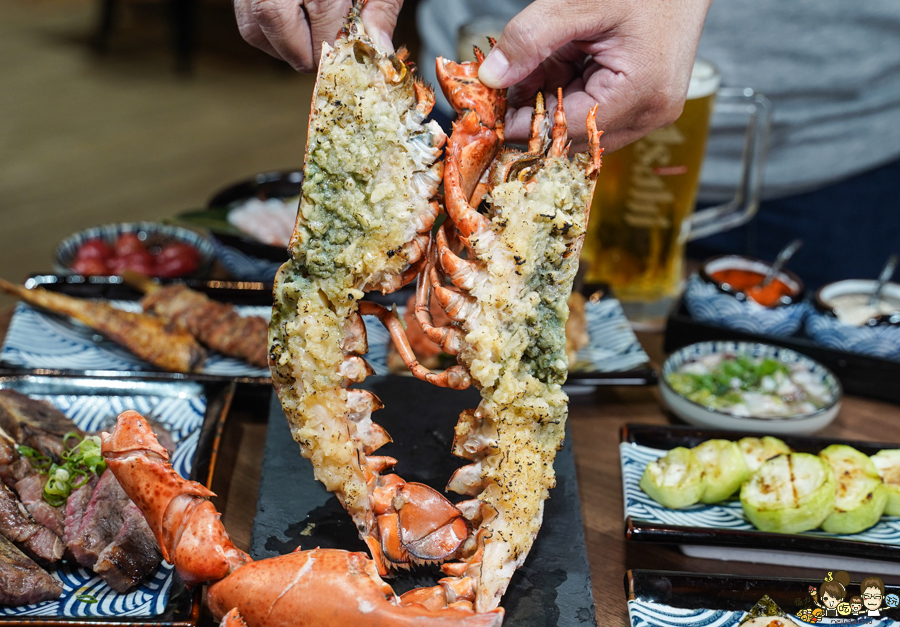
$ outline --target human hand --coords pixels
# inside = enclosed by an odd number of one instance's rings
[[[302,72],[315,72],[319,60],[323,41],[333,44],[351,6],[351,0],[233,0],[239,31],[247,42],[275,57],[286,61],[295,69]],[[367,33],[383,51],[393,52],[391,38],[403,0],[368,0],[362,10],[361,15]]]
[[[501,38],[480,67],[479,78],[492,88],[510,87],[505,132],[508,141],[521,144],[527,141],[535,93],[545,92],[548,110],[556,106],[556,89],[562,86],[569,133],[575,150],[583,150],[587,144],[585,120],[592,105],[598,104],[597,127],[605,132],[600,143],[606,150],[615,150],[678,118],[683,107],[698,42],[710,0],[545,0],[535,0],[508,23]]]

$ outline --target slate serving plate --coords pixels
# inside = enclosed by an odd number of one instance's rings
[[[799,559],[791,553],[801,553],[804,564],[814,567],[833,565],[840,555],[842,568],[851,569],[850,562],[858,562],[857,566],[874,569],[873,562],[880,563],[881,572],[900,574],[900,529],[900,517],[883,516],[877,525],[858,534],[848,535],[829,534],[818,530],[796,534],[781,534],[756,530],[744,517],[740,503],[737,499],[713,505],[698,504],[681,510],[665,508],[648,497],[638,485],[646,464],[678,446],[691,448],[708,439],[736,440],[752,434],[736,431],[640,425],[625,425],[620,432],[620,448],[625,510],[625,535],[629,541],[677,544],[689,555],[719,559],[774,563]],[[830,444],[847,444],[870,456],[884,448],[900,448],[898,444],[845,441],[823,438],[784,435],[780,436],[793,450],[815,454]]]
[[[9,388],[52,403],[83,429],[90,431],[111,429],[119,413],[132,408],[162,423],[170,430],[178,446],[171,462],[180,473],[210,487],[224,421],[234,395],[234,383],[188,380],[170,377],[169,381],[13,374],[0,370],[0,388]],[[127,594],[118,594],[90,571],[67,563],[48,569],[65,584],[63,596],[58,600],[20,607],[0,607],[0,624],[34,627],[52,626],[149,625],[164,627],[192,627],[197,624],[200,613],[200,587],[189,591],[171,567],[164,563],[139,586]],[[98,603],[83,603],[75,597],[81,594],[94,596]]]
[[[804,602],[810,599],[808,590],[810,586],[818,587],[823,581],[779,577],[761,578],[645,570],[629,570],[624,580],[631,627],[736,627],[747,612],[751,610],[764,595],[769,596],[787,615],[797,611],[797,600]],[[895,627],[900,619],[900,608],[882,609],[882,619],[876,623],[882,627]],[[885,594],[900,594],[900,586],[885,584]],[[849,591],[855,595],[859,581],[850,583]],[[880,575],[876,572],[864,571],[853,575]],[[793,615],[792,620],[799,625],[805,624]]]
[[[505,626],[568,626],[596,624],[572,449],[568,441],[555,460],[557,484],[547,501],[542,529],[527,560],[514,576],[501,605],[506,609]],[[283,554],[298,548],[338,548],[366,552],[351,520],[335,498],[313,479],[311,464],[300,455],[298,446],[292,439],[278,400],[273,394],[251,550],[254,559]],[[454,470],[466,462],[450,455],[455,423],[461,410],[475,407],[480,398],[476,390],[451,391],[405,377],[374,377],[359,386],[373,391],[386,405],[372,418],[387,429],[395,441],[379,450],[379,454],[395,456],[399,461],[396,472],[406,480],[423,482],[441,490]],[[398,595],[414,587],[433,586],[442,575],[438,569],[422,569],[402,573],[389,581]],[[456,494],[446,494],[453,502],[464,499]]]

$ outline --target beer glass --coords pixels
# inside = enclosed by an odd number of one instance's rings
[[[684,248],[687,241],[741,225],[749,221],[758,208],[767,136],[770,124],[771,106],[766,98],[750,89],[720,89],[720,75],[712,64],[698,58],[694,65],[686,103],[679,120],[603,157],[603,164],[598,180],[582,255],[587,283],[605,283],[622,303],[626,314],[637,328],[660,328],[683,283]],[[693,213],[713,107],[718,113],[745,115],[747,127],[741,180],[734,198],[728,203]]]

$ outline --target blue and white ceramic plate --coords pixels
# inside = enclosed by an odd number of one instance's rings
[[[9,366],[32,369],[46,369],[81,372],[116,371],[138,375],[155,370],[153,366],[136,357],[126,349],[100,336],[92,330],[68,319],[41,311],[20,302],[15,310],[0,353],[0,361]],[[256,368],[241,360],[211,352],[200,374],[214,377],[264,379],[270,376],[269,370]],[[377,320],[365,317],[371,351],[366,358],[378,374],[387,374],[386,353],[389,334]],[[242,315],[255,315],[270,318],[271,307],[239,306],[235,309]],[[140,311],[139,305],[133,301],[113,301],[114,306],[133,311]]]
[[[832,534],[817,530],[796,534],[781,534],[757,530],[745,517],[739,500],[735,499],[712,505],[699,504],[677,510],[664,507],[645,494],[638,485],[647,465],[677,446],[693,447],[706,440],[721,438],[733,440],[752,434],[722,430],[627,425],[623,430],[620,450],[626,534],[629,540],[673,543],[685,546],[701,545],[705,548],[715,547],[712,553],[719,553],[719,559],[768,562],[772,556],[764,556],[764,552],[773,553],[793,552],[814,554],[832,559],[839,555],[862,560],[900,560],[900,517],[883,516],[876,525],[860,533],[849,535]],[[830,439],[786,435],[783,439],[793,450],[815,454],[830,444],[847,444],[870,456],[883,448],[900,448],[897,444],[878,444],[854,442],[836,442]],[[728,549],[740,549],[740,553],[725,554]]]
[[[627,595],[628,611],[631,627],[736,627],[751,616],[784,617],[796,626],[809,625],[796,614],[802,609],[815,607],[809,592],[810,587],[817,588],[822,584],[822,580],[777,577],[778,569],[773,567],[773,578],[762,578],[641,570],[627,571]],[[859,626],[898,627],[898,611],[895,607],[883,609],[881,618],[858,617],[818,618],[815,625],[837,624]],[[876,571],[851,571],[851,582],[848,588],[848,596],[857,594],[859,580],[870,575],[881,575]],[[885,585],[885,596],[899,592],[898,586]]]
[[[217,258],[231,275],[238,280],[273,282],[278,269],[283,265],[284,261],[274,261],[254,256],[224,242],[221,237],[213,236],[212,242]],[[285,261],[288,257],[285,252]]]
[[[649,360],[625,316],[620,302],[612,297],[597,299],[589,299],[585,305],[585,315],[589,341],[587,345],[578,351],[575,364],[571,365],[569,378],[573,380],[590,377],[594,373],[622,372],[647,364]]]
[[[173,467],[183,476],[197,478],[206,484],[210,470],[211,436],[224,418],[225,401],[222,396],[232,394],[230,385],[182,381],[159,381],[121,380],[27,375],[0,378],[0,388],[11,388],[54,405],[82,429],[91,432],[111,429],[119,412],[132,409],[165,425],[178,446],[171,460]],[[65,624],[74,619],[92,621],[113,618],[156,623],[183,622],[191,612],[191,596],[177,577],[172,566],[164,562],[137,587],[126,594],[117,593],[92,572],[75,564],[53,565],[47,570],[63,583],[64,591],[59,599],[21,607],[0,607],[0,619],[40,620],[45,624]],[[173,610],[173,603],[183,606],[186,601],[187,607]],[[83,602],[80,598],[96,599],[96,602]]]
[[[118,371],[138,374],[156,370],[152,365],[136,357],[126,349],[98,335],[95,331],[70,319],[41,311],[23,303],[18,302],[0,352],[0,361],[9,366],[32,369],[48,369],[68,371]],[[222,377],[264,378],[271,376],[268,369],[256,368],[243,361],[211,351],[200,374]],[[235,309],[242,315],[254,315],[270,318],[271,307],[240,306]],[[134,301],[110,301],[113,306],[132,311],[140,311],[140,304]]]
[[[16,308],[0,352],[0,361],[11,367],[72,372],[117,372],[123,375],[145,375],[156,370],[112,341],[106,340],[80,323],[19,303]],[[584,307],[589,343],[579,351],[568,380],[574,384],[595,385],[616,383],[636,385],[657,382],[655,373],[648,365],[649,359],[628,323],[617,300],[608,297],[589,299]],[[73,282],[73,277],[40,276],[29,279],[28,287],[41,286],[78,297],[103,298],[122,309],[140,311],[139,305],[121,284],[120,280],[92,277],[90,281]],[[259,284],[247,288],[240,283],[202,282],[188,285],[224,302],[248,303],[234,306],[241,315],[257,315],[269,319],[272,306],[259,304],[271,301],[271,289]],[[200,373],[207,378],[234,378],[254,382],[269,381],[269,370],[256,368],[242,361],[212,352]],[[366,358],[378,375],[389,374],[387,363],[388,332],[376,318],[365,316],[364,320],[367,330],[369,349]],[[402,314],[405,308],[397,307]]]

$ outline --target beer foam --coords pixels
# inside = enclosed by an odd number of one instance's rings
[[[707,96],[717,91],[721,82],[721,77],[716,67],[709,62],[696,57],[693,67],[687,96],[687,100],[701,98]]]

